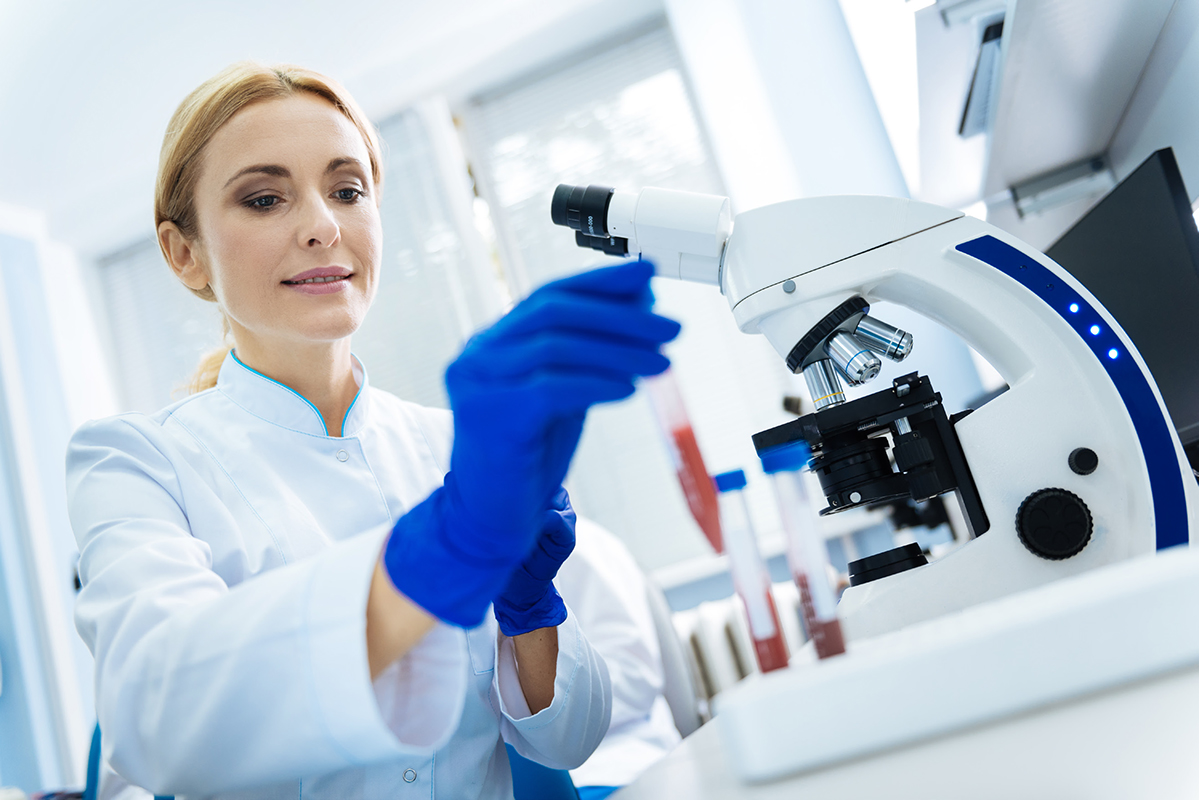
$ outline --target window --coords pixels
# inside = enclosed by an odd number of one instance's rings
[[[202,355],[220,343],[221,333],[220,315],[215,306],[192,295],[174,276],[162,256],[155,239],[151,237],[102,259],[98,266],[102,298],[101,318],[106,319],[111,358],[122,409],[152,413],[178,399]]]
[[[472,159],[491,210],[514,294],[520,296],[547,280],[601,263],[605,256],[575,247],[572,232],[550,224],[550,198],[557,183],[596,183],[634,190],[648,185],[723,195],[722,184],[695,113],[674,43],[665,28],[657,28],[565,67],[477,99],[465,110],[464,121]],[[759,533],[777,534],[781,527],[770,490],[758,469],[750,435],[787,419],[780,406],[783,394],[799,394],[798,384],[763,338],[739,333],[723,296],[713,287],[657,279],[654,288],[662,312],[684,323],[684,334],[668,349],[710,472],[746,468]],[[651,569],[710,552],[688,512],[646,400],[640,394],[623,403],[601,407],[591,414],[568,484],[579,510],[613,530],[626,541],[644,568]]]
[[[384,256],[378,294],[371,312],[354,340],[354,350],[368,368],[372,384],[413,402],[446,408],[443,373],[472,332],[501,313],[506,295],[494,266],[472,221],[470,181],[449,112],[443,102],[428,101],[387,120],[379,126],[386,152],[382,210]]]

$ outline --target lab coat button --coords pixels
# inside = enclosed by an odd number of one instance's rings
[[[409,783],[413,782],[418,778],[417,774],[415,770],[409,768],[404,771],[403,776],[404,781]]]
[[[336,457],[340,462],[344,462],[348,460],[349,456],[346,450],[342,449],[337,451]]]

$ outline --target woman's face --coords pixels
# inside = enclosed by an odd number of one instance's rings
[[[251,104],[237,113],[214,135],[205,148],[195,191],[198,237],[190,246],[195,268],[176,272],[193,289],[209,284],[229,319],[238,344],[272,347],[326,342],[346,338],[358,328],[375,295],[380,267],[381,224],[367,147],[357,128],[329,102],[309,93]]]

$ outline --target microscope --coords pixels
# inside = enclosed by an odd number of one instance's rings
[[[953,493],[969,531],[969,541],[932,563],[902,547],[874,557],[842,597],[840,612],[848,640],[871,637],[1157,550],[1187,544],[1199,518],[1199,490],[1153,377],[1127,335],[1085,287],[1045,255],[997,228],[953,210],[895,197],[833,196],[779,202],[733,215],[725,197],[651,188],[632,193],[605,187],[561,185],[552,196],[552,222],[575,229],[577,244],[613,255],[639,255],[654,262],[658,275],[719,286],[742,332],[764,335],[791,371],[803,374],[816,411],[752,437],[759,452],[805,440],[828,505],[821,515],[901,500],[923,501]],[[946,409],[930,375],[898,374],[881,390],[867,391],[887,361],[899,363],[913,350],[913,336],[871,315],[871,304],[882,300],[905,306],[956,333],[998,371],[1010,388],[976,409]]]

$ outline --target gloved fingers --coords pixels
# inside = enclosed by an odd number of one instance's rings
[[[549,509],[567,514],[572,525],[574,524],[576,517],[569,495],[565,487],[559,486],[549,503]]]
[[[656,314],[646,308],[632,302],[622,303],[610,299],[571,295],[564,293],[541,293],[532,295],[479,337],[480,343],[489,343],[499,339],[545,331],[577,331],[613,336],[625,339],[664,343],[676,338],[682,327],[675,321]]]
[[[567,522],[559,511],[547,511],[543,513],[541,532],[533,548],[523,561],[521,567],[530,577],[538,581],[550,581],[555,577],[561,564],[568,558],[575,546],[575,534],[574,525]]]
[[[516,342],[493,343],[488,349],[486,358],[468,359],[452,368],[458,373],[465,371],[475,378],[489,379],[509,379],[546,370],[565,369],[582,373],[594,370],[612,373],[643,376],[659,374],[669,366],[669,360],[659,352],[657,343],[597,337],[570,331],[557,332],[543,332]],[[464,376],[455,373],[450,379],[459,380]]]
[[[544,430],[542,442],[543,448],[541,456],[542,474],[558,485],[564,480],[581,435],[585,419],[585,410],[580,410],[573,413],[560,416],[553,420]],[[566,490],[559,489],[564,494]]]
[[[627,398],[635,391],[635,376],[619,373],[609,373],[594,369],[581,372],[566,367],[539,371],[513,379],[489,381],[486,390],[455,396],[455,382],[448,380],[454,414],[471,416],[484,413],[494,420],[491,436],[503,434],[505,438],[532,444],[541,442],[547,426],[557,418],[583,412],[593,405]]]
[[[543,521],[541,534],[536,547],[546,556],[555,560],[558,564],[562,563],[573,550],[576,542],[575,524],[573,519],[567,519],[563,512],[555,511],[547,511]]]
[[[534,292],[545,291],[566,291],[576,293],[595,294],[616,297],[635,297],[641,295],[648,287],[655,270],[652,262],[641,259],[593,269],[566,277],[546,284]]]
[[[528,390],[529,413],[540,416],[544,419],[584,411],[593,405],[625,399],[635,392],[636,387],[632,377],[618,374],[580,373],[559,370],[540,372],[525,380]]]

